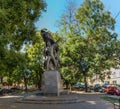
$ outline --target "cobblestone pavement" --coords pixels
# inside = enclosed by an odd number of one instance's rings
[[[77,94],[77,95],[83,102],[78,103],[66,104],[36,104],[30,103],[32,104],[22,103],[16,103],[15,101],[17,98],[16,97],[12,98],[13,97],[8,98],[10,97],[7,98],[7,96],[3,97],[0,97],[0,109],[113,109],[113,104],[112,104],[101,99],[99,98],[104,95],[100,94],[85,94],[81,93],[83,94]]]

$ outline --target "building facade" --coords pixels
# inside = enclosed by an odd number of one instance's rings
[[[105,84],[116,84],[120,85],[120,69],[111,68],[110,70],[110,74],[109,79],[106,74],[104,81],[101,81],[100,77],[99,79],[99,75],[95,74],[92,79],[94,81],[92,84],[91,82],[89,83],[93,85],[96,84],[102,84],[100,85]]]
[[[110,81],[109,79],[110,84],[119,84],[120,86],[120,69],[111,68],[111,70]]]

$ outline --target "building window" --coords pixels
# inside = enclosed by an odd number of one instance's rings
[[[112,81],[112,82],[114,85],[118,82],[115,81]]]

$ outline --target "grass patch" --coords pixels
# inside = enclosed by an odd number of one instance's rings
[[[102,96],[101,98],[112,103],[118,103],[118,101],[119,103],[118,98],[115,98],[107,96]]]

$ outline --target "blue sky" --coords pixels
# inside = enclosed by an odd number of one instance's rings
[[[61,15],[64,11],[66,3],[66,0],[46,0],[47,6],[47,11],[43,13],[41,17],[39,19],[35,24],[38,30],[39,29],[46,28],[51,31],[53,32],[57,31],[56,22],[58,20],[59,20]],[[120,10],[120,0],[100,0],[104,3],[105,9],[110,11],[112,16],[115,18],[115,17],[118,13]],[[119,15],[116,19],[115,31],[118,33],[119,37],[120,40],[120,13]],[[78,5],[78,6],[84,1],[82,0],[75,0],[75,1]]]

